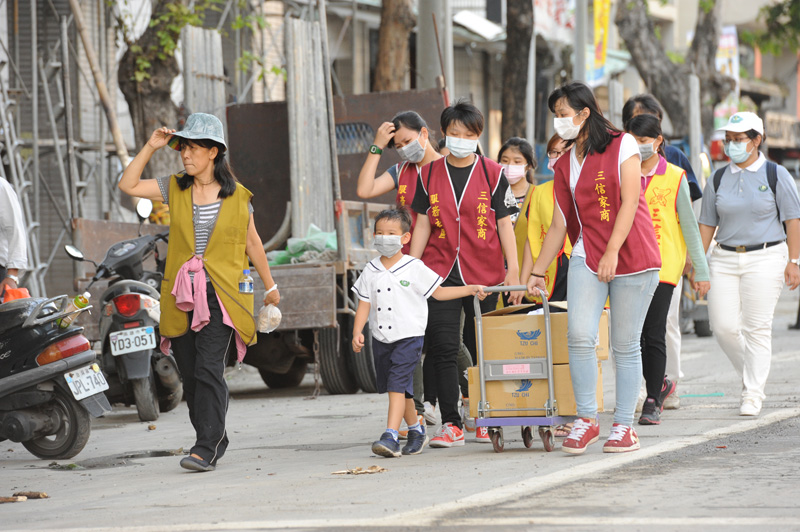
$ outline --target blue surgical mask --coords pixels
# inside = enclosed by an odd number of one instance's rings
[[[464,158],[477,151],[478,142],[477,138],[473,140],[447,136],[446,139],[446,146],[450,152],[455,158],[460,159]]]
[[[746,147],[749,141],[744,142],[730,142],[724,144],[724,153],[730,158],[733,163],[742,163],[750,157],[751,152],[747,151]]]

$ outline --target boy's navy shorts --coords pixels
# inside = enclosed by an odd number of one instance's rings
[[[392,343],[384,343],[375,339],[372,340],[373,355],[376,372],[378,393],[392,392],[405,393],[407,398],[413,398],[413,374],[422,352],[424,336],[401,339]]]

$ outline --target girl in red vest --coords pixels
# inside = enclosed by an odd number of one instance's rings
[[[369,149],[369,154],[359,174],[356,194],[361,198],[370,199],[397,189],[395,204],[409,208],[414,197],[420,171],[423,166],[442,157],[434,148],[434,141],[425,121],[419,114],[413,111],[399,112],[390,122],[382,123],[377,132],[373,143]],[[383,149],[394,147],[403,162],[394,165],[380,175],[375,177]],[[417,214],[411,211],[412,221],[412,235],[416,222]],[[410,244],[405,244],[402,250],[404,254],[408,254]]]
[[[412,207],[419,214],[411,245],[411,255],[422,259],[425,264],[446,280],[442,286],[463,286],[469,284],[498,285],[514,285],[520,281],[513,227],[509,215],[516,212],[516,202],[500,165],[475,153],[484,124],[483,114],[473,105],[466,102],[458,102],[444,110],[441,116],[441,127],[450,154],[422,168]],[[458,410],[459,395],[457,357],[460,340],[460,326],[462,307],[465,314],[463,339],[475,361],[475,341],[473,297],[449,301],[429,301],[427,363],[433,364],[443,426],[431,441],[431,447],[449,447],[464,444],[462,420]],[[484,300],[481,306],[483,313],[496,307],[497,298],[495,294]],[[519,302],[523,293],[513,293],[512,302]],[[505,273],[504,254],[509,272]]]
[[[575,145],[554,164],[556,205],[551,225],[528,283],[528,291],[545,288],[545,271],[556,256],[568,233],[573,246],[567,282],[568,318],[568,341],[571,377],[576,400],[578,417],[561,449],[577,455],[599,439],[596,396],[598,370],[595,349],[599,321],[606,299],[610,299],[611,341],[616,369],[616,400],[614,422],[603,452],[624,452],[639,449],[639,440],[632,426],[642,372],[640,337],[645,316],[657,284],[661,260],[649,211],[642,192],[639,147],[634,138],[617,130],[602,114],[590,88],[581,82],[572,82],[552,91],[547,106],[555,113],[554,126],[560,137],[566,140],[575,139]]]

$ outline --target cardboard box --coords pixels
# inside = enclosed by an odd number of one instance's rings
[[[486,385],[488,400],[491,408],[503,409],[524,408],[543,408],[548,398],[546,379],[528,380],[487,381]],[[576,415],[576,405],[568,365],[554,365],[554,393],[559,415],[565,416]],[[481,399],[478,367],[471,367],[468,371],[470,406],[470,416],[474,418],[478,417],[478,406]],[[543,417],[545,412],[507,411],[503,412],[490,413],[489,417]],[[603,400],[602,367],[598,361],[597,401],[599,413],[603,411]]]
[[[482,325],[484,344],[484,359],[489,360],[501,360],[539,358],[546,358],[546,334],[543,315],[514,314],[514,312],[529,311],[534,305],[519,305],[489,312],[482,316]],[[553,364],[569,364],[567,341],[567,320],[566,303],[551,303],[551,320]],[[598,340],[596,347],[598,360],[606,360],[609,356],[609,338],[608,311],[604,310],[600,318]]]

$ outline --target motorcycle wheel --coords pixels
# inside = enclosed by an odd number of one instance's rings
[[[91,422],[89,413],[71,396],[59,388],[56,388],[54,400],[40,408],[61,420],[59,430],[54,434],[37,438],[24,442],[23,445],[27,450],[40,459],[68,459],[80,453],[88,441],[91,429]]]
[[[179,405],[182,400],[183,396],[183,387],[181,383],[176,391],[169,395],[159,400],[159,408],[160,412],[168,412],[174,409]]]
[[[155,376],[153,371],[149,376],[145,378],[135,379],[131,380],[138,416],[141,421],[154,421],[158,419],[159,415],[159,408],[155,383]]]
[[[282,389],[296,387],[301,383],[306,373],[308,363],[305,359],[295,358],[290,369],[287,373],[283,374],[272,372],[259,367],[259,372],[265,384],[272,389]]]

